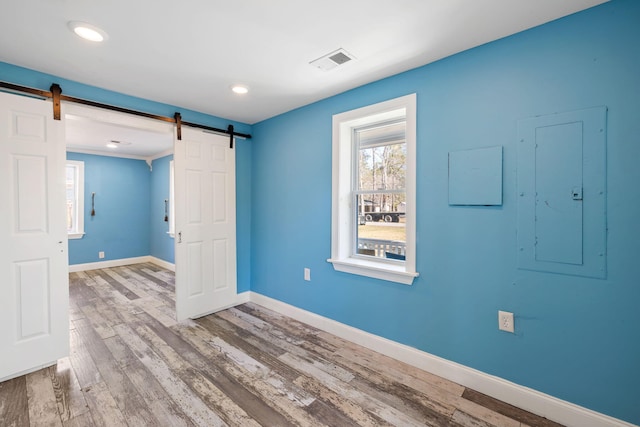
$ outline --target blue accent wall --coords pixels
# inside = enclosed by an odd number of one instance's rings
[[[67,159],[83,161],[85,177],[84,206],[84,220],[85,234],[82,239],[69,239],[69,265],[145,256],[150,254],[150,222],[149,215],[150,193],[150,171],[145,161],[67,152]],[[95,192],[95,216],[91,216],[91,194]],[[101,250],[105,252],[105,258],[100,260],[98,254]]]
[[[164,221],[165,211],[165,200],[169,200],[170,194],[170,162],[173,158],[173,154],[152,161],[152,166],[150,188],[150,204],[149,208],[150,230],[150,255],[170,263],[175,263],[174,240],[168,233],[169,229],[169,221]],[[171,215],[169,202],[166,203],[167,215],[169,220]]]
[[[626,421],[640,424],[638,389],[640,382],[640,264],[637,259],[640,252],[640,169],[637,165],[640,155],[640,1],[618,0],[350,91],[253,125],[251,290],[347,324]],[[420,274],[411,287],[337,272],[329,265],[331,232],[331,115],[411,93],[418,93],[417,190],[417,268]],[[607,163],[608,274],[605,280],[517,269],[517,121],[524,118],[602,105],[608,106]],[[448,206],[448,152],[495,146],[504,147],[503,205],[498,207]],[[498,331],[497,310],[514,312],[516,334]],[[311,283],[303,280],[304,267],[311,268]]]

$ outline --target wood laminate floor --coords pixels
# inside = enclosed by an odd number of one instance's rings
[[[70,317],[71,355],[51,367],[0,383],[0,426],[9,426],[390,426],[559,426],[554,423],[486,396],[253,304],[249,303],[192,321],[177,323],[174,319],[174,274],[149,263],[70,274]]]

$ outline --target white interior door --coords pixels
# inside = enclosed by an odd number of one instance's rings
[[[56,363],[57,359],[69,355],[67,234],[65,224],[65,146],[63,121],[53,121],[52,102],[4,93],[0,93],[0,327],[0,381]]]
[[[229,138],[195,129],[182,127],[182,140],[176,140],[174,151],[175,203],[176,312],[178,320],[202,316],[237,304],[236,251],[235,174],[235,150],[229,148]]]

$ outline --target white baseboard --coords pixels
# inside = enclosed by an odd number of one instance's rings
[[[245,303],[250,302],[251,298],[251,293],[250,291],[246,291],[238,294],[237,295],[236,305],[244,304]]]
[[[175,272],[175,264],[161,259],[153,256],[149,256],[149,262],[150,262],[161,267],[173,272]]]
[[[635,427],[631,424],[617,419],[491,375],[428,353],[381,337],[254,292],[250,292],[250,301],[257,304],[378,352],[495,398],[567,426],[584,427]]]
[[[104,261],[89,263],[69,265],[69,272],[76,272],[107,268],[117,267],[141,263],[150,262],[172,271],[175,271],[175,265],[171,263],[152,256],[143,256],[139,257],[121,259]]]

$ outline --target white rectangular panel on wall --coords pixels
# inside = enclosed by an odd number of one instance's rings
[[[582,145],[583,141],[582,122],[573,122],[536,128],[535,141],[535,207],[535,257],[536,261],[581,265],[583,261],[583,199],[573,197],[572,192],[582,188]]]
[[[502,146],[449,152],[449,205],[473,205],[487,206],[502,205],[502,167],[503,161]]]
[[[518,121],[518,180],[517,189],[518,211],[518,268],[598,278],[606,278],[606,106],[587,109],[526,119]]]

